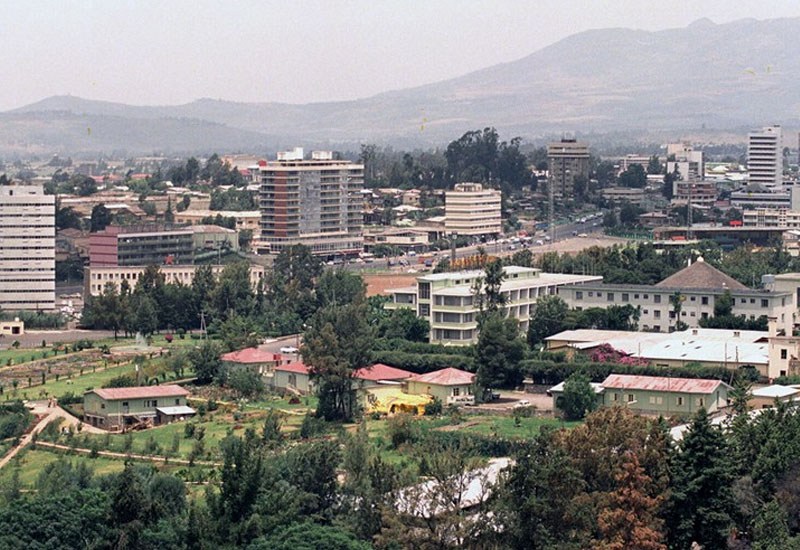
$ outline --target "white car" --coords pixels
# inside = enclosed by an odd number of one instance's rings
[[[530,406],[530,402],[527,400],[524,399],[519,401],[513,406],[518,407],[525,407]]]
[[[299,352],[298,348],[290,346],[280,347],[280,353],[283,354],[295,354]]]

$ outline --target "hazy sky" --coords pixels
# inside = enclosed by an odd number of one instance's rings
[[[628,27],[652,30],[683,26],[703,16],[720,23],[746,17],[765,18],[800,16],[800,0],[767,2],[711,0],[609,0],[507,0],[336,0],[271,2],[238,0],[77,1],[0,0],[0,76],[0,110],[21,106],[57,93],[137,104],[176,104],[204,97],[243,101],[304,102],[359,98],[384,91],[442,80],[490,65],[523,57],[570,34],[592,28]]]

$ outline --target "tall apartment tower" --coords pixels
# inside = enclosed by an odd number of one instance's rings
[[[45,195],[42,185],[11,184],[0,186],[0,308],[6,311],[27,310],[55,310],[55,195]]]
[[[559,142],[549,143],[547,149],[549,174],[548,185],[553,186],[554,195],[565,197],[573,195],[575,179],[580,176],[588,179],[590,155],[587,144],[571,139],[564,138]]]
[[[776,188],[782,186],[782,132],[779,124],[752,131],[748,136],[748,155],[747,164],[750,184],[760,184],[770,188]]]
[[[455,185],[453,190],[447,191],[445,195],[445,228],[447,233],[451,234],[455,233],[461,236],[490,236],[502,233],[501,204],[501,192],[493,189],[484,189],[480,183],[460,183]]]
[[[279,253],[282,249],[295,244],[303,244],[309,246],[314,254],[322,256],[353,255],[363,251],[363,198],[361,192],[363,185],[363,165],[344,160],[335,160],[330,151],[313,151],[310,160],[304,160],[303,148],[296,148],[292,151],[278,153],[277,160],[268,162],[260,161],[258,168],[258,180],[260,184],[261,238],[256,247],[260,253]]]
[[[676,144],[669,144],[667,148],[667,172],[671,173],[676,171],[680,174],[680,179],[687,181],[693,181],[704,180],[705,172],[703,151],[698,150],[694,150],[692,146],[684,143],[678,143]]]

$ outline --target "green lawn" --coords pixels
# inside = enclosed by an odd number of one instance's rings
[[[9,464],[0,471],[0,486],[11,476],[13,469],[19,465],[19,474],[21,485],[28,488],[33,487],[42,469],[49,464],[58,460],[63,454],[56,452],[52,452],[43,448],[35,449],[28,449],[23,451]],[[74,464],[78,462],[86,462],[97,475],[121,471],[124,467],[124,461],[102,457],[92,458],[85,456],[73,455],[65,457]]]
[[[8,349],[0,351],[0,366],[6,366],[10,358],[14,364],[18,364],[20,362],[26,362],[32,359],[41,359],[44,352],[47,352],[49,357],[53,357],[52,348],[49,347],[45,348],[13,349]]]
[[[465,432],[509,438],[527,438],[535,436],[543,426],[551,426],[555,428],[570,428],[581,423],[574,421],[564,421],[559,419],[532,417],[519,419],[519,426],[513,417],[488,416],[466,416],[464,422],[458,429]]]

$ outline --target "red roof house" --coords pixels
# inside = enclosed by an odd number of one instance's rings
[[[354,378],[370,382],[393,381],[399,381],[407,379],[415,375],[414,373],[379,363],[377,363],[369,367],[365,367],[357,370],[352,374]]]

